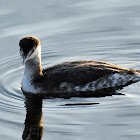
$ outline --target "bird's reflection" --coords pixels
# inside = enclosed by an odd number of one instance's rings
[[[25,105],[27,113],[26,114],[25,124],[25,128],[23,132],[22,138],[24,139],[22,140],[41,140],[43,135],[43,124],[42,126],[43,122],[42,109],[42,98],[35,96],[29,97],[31,96],[26,96]]]

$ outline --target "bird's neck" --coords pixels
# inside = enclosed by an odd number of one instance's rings
[[[24,76],[27,76],[32,79],[38,77],[42,75],[41,61],[41,57],[38,57],[34,58],[30,60],[25,63],[25,67]]]
[[[39,93],[40,91],[40,89],[37,89],[35,86],[36,81],[37,81],[41,78],[42,72],[41,63],[41,59],[40,57],[36,57],[36,58],[31,59],[26,62],[25,65],[24,76],[22,80],[22,91],[24,92]]]

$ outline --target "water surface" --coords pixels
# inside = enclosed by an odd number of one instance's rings
[[[140,134],[140,89],[139,91],[140,83],[137,83],[123,89],[121,92],[127,95],[125,96],[117,96],[101,98],[82,98],[60,99],[48,99],[38,101],[38,107],[34,106],[34,100],[26,100],[20,89],[22,77],[23,77],[24,67],[22,64],[22,60],[19,55],[19,50],[18,43],[21,38],[28,35],[32,35],[36,36],[40,39],[42,48],[42,64],[43,68],[54,65],[61,62],[72,60],[79,60],[83,59],[100,60],[105,61],[126,67],[140,70],[140,60],[139,56],[140,48],[140,1],[124,0],[69,0],[49,0],[45,1],[41,0],[39,2],[31,0],[29,1],[25,0],[23,1],[15,0],[14,2],[9,0],[0,0],[0,32],[1,30],[0,39],[1,44],[0,51],[0,106],[0,140],[17,140],[22,139],[22,135],[26,137],[27,131],[30,127],[44,140],[60,139],[75,140],[119,140],[139,140]],[[73,104],[76,103],[99,103],[101,104],[69,106],[62,106],[65,104]],[[33,123],[29,120],[34,116],[35,117]]]

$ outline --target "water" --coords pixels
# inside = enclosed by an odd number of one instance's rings
[[[107,140],[139,140],[140,134],[140,109],[140,93],[139,91],[140,83],[137,83],[123,89],[121,92],[127,95],[125,96],[117,96],[101,98],[82,98],[60,99],[49,99],[43,100],[43,108],[42,105],[42,100],[38,100],[38,106],[33,105],[34,100],[26,100],[20,89],[24,68],[22,64],[22,60],[19,55],[19,51],[18,42],[23,36],[32,35],[36,36],[40,39],[42,47],[42,64],[43,68],[62,62],[72,60],[90,59],[95,60],[101,60],[130,68],[139,69],[140,61],[139,55],[140,49],[140,1],[124,0],[69,0],[53,0],[41,1],[26,0],[22,1],[16,0],[14,2],[9,0],[0,1],[0,40],[1,44],[0,51],[0,106],[0,140],[17,140],[22,139],[22,134],[24,138],[30,133],[35,132],[32,137],[42,137],[42,140],[52,140],[56,139],[69,140]],[[83,103],[95,103],[100,103],[101,104],[69,106],[64,106],[64,104]]]

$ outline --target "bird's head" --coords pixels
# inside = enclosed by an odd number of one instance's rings
[[[22,38],[19,43],[20,49],[20,54],[23,59],[23,60],[24,65],[27,61],[35,58],[39,58],[41,53],[41,50],[40,43],[39,39],[33,36],[27,36],[23,38]]]

